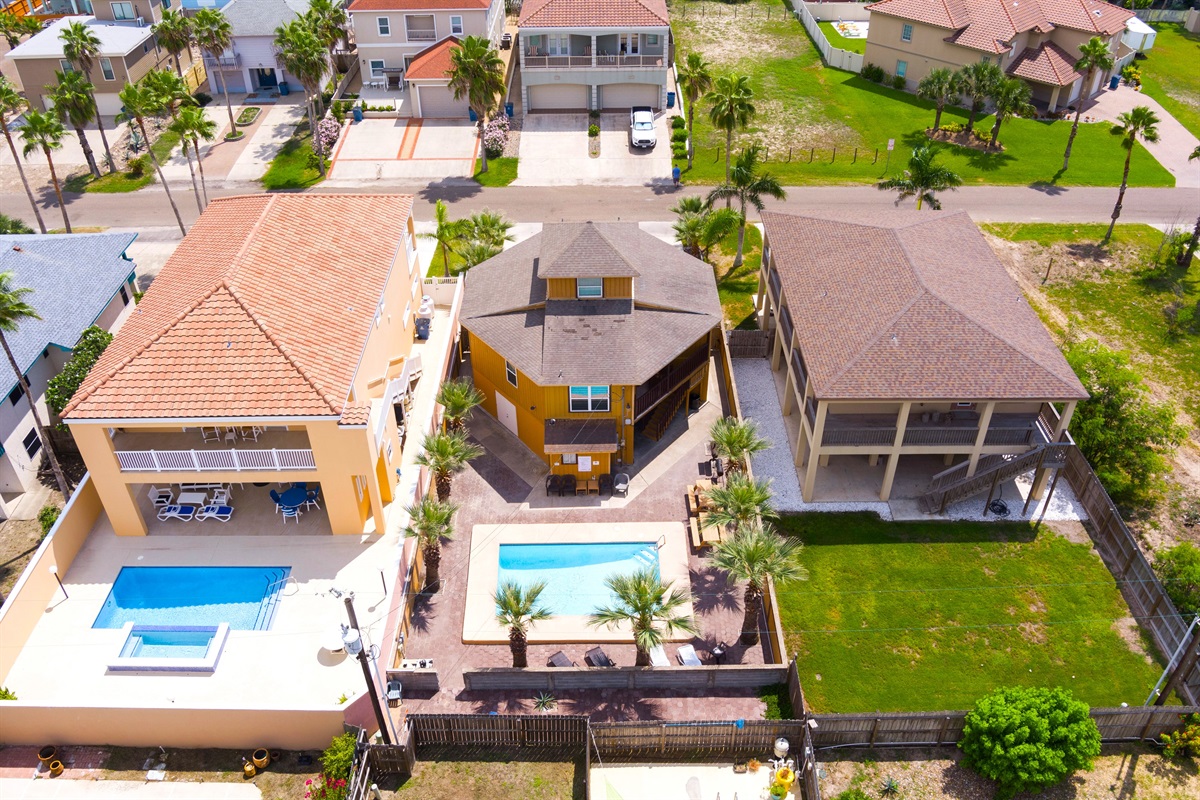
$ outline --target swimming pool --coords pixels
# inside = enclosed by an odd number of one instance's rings
[[[224,622],[233,630],[269,630],[281,590],[288,578],[290,567],[124,567],[119,573],[92,628],[123,628],[128,622],[140,626],[216,626]]]
[[[628,574],[646,567],[659,571],[659,553],[655,542],[641,541],[575,544],[500,544],[499,549],[499,564],[497,586],[509,580],[524,586],[544,580],[546,585],[539,601],[555,615],[582,616],[592,613],[597,607],[609,604],[614,596],[604,585],[604,580],[613,574]]]

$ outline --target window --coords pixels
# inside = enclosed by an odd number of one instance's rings
[[[896,76],[901,78],[905,77],[907,68],[907,62],[903,60],[898,60],[896,64],[896,68],[895,72]]]
[[[21,385],[19,384],[12,390],[8,396],[10,403],[14,406],[20,402],[23,393]]]
[[[451,33],[455,35],[461,35],[463,32],[463,23],[462,16],[458,15],[452,15],[450,18]]]
[[[69,60],[63,59],[59,61],[60,65],[60,68],[63,73],[66,74],[73,72],[74,68],[72,64]]]
[[[562,456],[562,464],[567,465],[573,465],[577,463],[577,454],[571,453],[564,453]]]
[[[902,29],[902,41],[907,42],[911,42],[912,40],[913,26],[910,24],[905,24]]]
[[[110,4],[113,14],[113,20],[134,20],[133,2],[112,2]]]
[[[603,298],[603,278],[579,278],[577,281],[577,296],[580,298]]]
[[[390,19],[387,17],[377,17],[377,25],[378,35],[383,36],[390,36]]]
[[[128,305],[129,301],[129,295],[125,285],[123,284],[119,290],[119,294],[121,298],[124,305]]]
[[[569,407],[571,412],[607,412],[609,408],[609,386],[570,386],[569,391]]]
[[[517,371],[510,362],[505,362],[506,377],[508,381],[513,387],[517,387],[518,383]]]
[[[984,55],[981,59],[981,63],[986,64],[990,63],[990,56],[986,55]]]
[[[657,46],[659,43],[659,36],[655,34],[647,34],[647,46]]]
[[[115,80],[115,73],[112,66],[111,59],[103,56],[100,60],[100,65],[104,79],[104,80],[109,81]]]
[[[23,445],[26,453],[32,459],[37,452],[41,449],[42,444],[35,426],[23,439]]]
[[[370,70],[372,78],[376,78],[376,79],[384,77],[385,60],[381,59],[371,59],[369,62]]]

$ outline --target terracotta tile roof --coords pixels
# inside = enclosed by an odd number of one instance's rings
[[[1127,21],[1135,16],[1135,12],[1101,0],[1038,0],[1050,21],[1055,25],[1110,36],[1124,30]]]
[[[949,29],[956,29],[969,24],[970,18],[964,0],[882,0],[866,7],[872,12],[884,14]]]
[[[830,211],[797,215],[766,212],[762,218],[783,294],[818,399],[912,399],[965,400],[990,399],[1081,399],[1088,396],[1050,336],[966,212],[920,212],[887,210],[865,215]]]
[[[519,27],[539,28],[544,27],[610,27],[633,26],[669,26],[669,14],[665,0],[525,0],[521,7]]]
[[[446,79],[451,66],[451,52],[460,45],[460,40],[453,36],[448,36],[442,40],[420,51],[413,59],[405,73],[406,79],[426,80],[431,79]]]
[[[465,10],[480,9],[485,10],[489,8],[494,0],[355,0],[348,6],[348,12],[400,10],[406,11],[435,10]]]
[[[1055,43],[1047,42],[1035,48],[1027,48],[1012,62],[1007,71],[1011,74],[1032,81],[1053,86],[1066,86],[1071,84],[1083,75],[1074,69],[1075,60]]]
[[[208,417],[341,415],[381,296],[397,256],[402,257],[413,197],[400,195],[281,194],[221,198],[213,201],[185,238],[83,384],[63,416],[74,419],[204,418]]]
[[[352,403],[344,406],[339,423],[339,424],[348,426],[355,425],[366,425],[369,423],[371,407],[369,403]]]

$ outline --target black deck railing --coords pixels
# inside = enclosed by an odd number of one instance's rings
[[[701,347],[682,361],[666,367],[637,389],[634,405],[634,419],[639,419],[647,413],[660,401],[687,380],[708,361],[708,347]]]

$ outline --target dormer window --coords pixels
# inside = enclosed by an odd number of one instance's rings
[[[603,278],[578,278],[576,281],[578,298],[602,298],[604,295]]]

